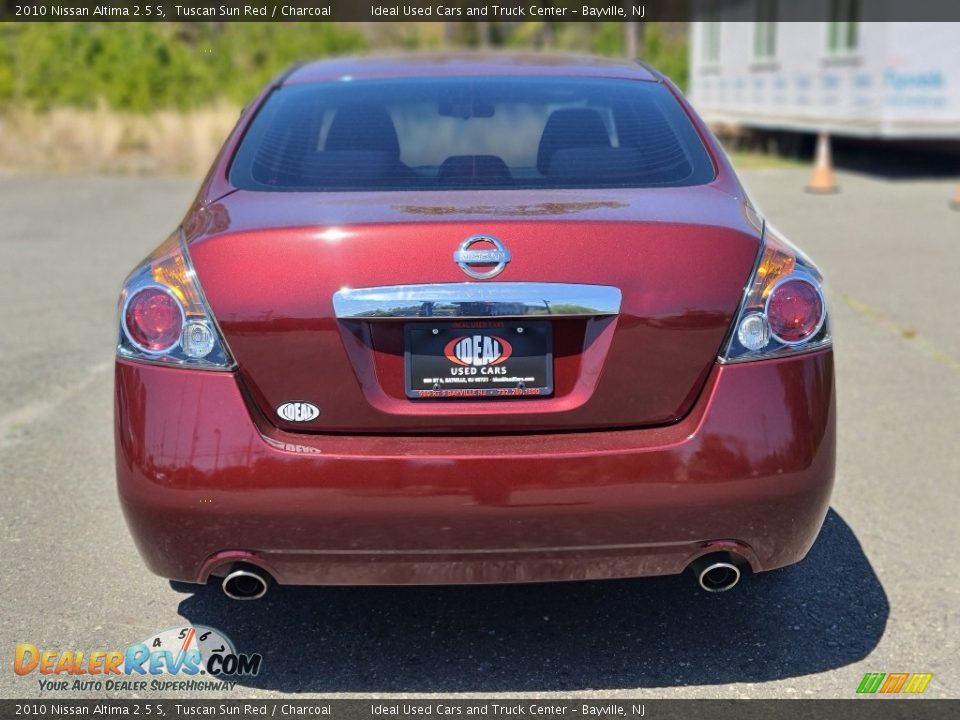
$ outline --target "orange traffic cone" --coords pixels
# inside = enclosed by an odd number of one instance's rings
[[[954,210],[960,210],[960,187],[959,185],[952,201],[950,205]]]
[[[821,132],[818,136],[814,166],[806,191],[812,193],[822,194],[839,192],[839,187],[834,183],[830,139],[827,133]]]

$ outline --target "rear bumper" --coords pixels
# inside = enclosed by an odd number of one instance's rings
[[[313,436],[282,433],[251,413],[234,376],[117,361],[115,418],[118,492],[130,530],[147,565],[160,576],[201,583],[240,558],[258,563],[282,584],[423,584],[570,580],[680,573],[693,558],[715,549],[735,549],[759,572],[801,561],[815,540],[828,508],[835,460],[835,407],[832,352],[828,350],[793,358],[715,367],[691,414],[675,425],[655,429],[503,436]]]

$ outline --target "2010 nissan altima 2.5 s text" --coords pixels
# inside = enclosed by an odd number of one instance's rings
[[[419,584],[530,582],[666,575],[692,568],[704,590],[729,590],[746,570],[765,571],[801,561],[817,536],[830,501],[835,455],[835,403],[831,338],[819,271],[771,228],[749,200],[715,139],[669,79],[640,64],[576,57],[441,55],[333,60],[300,66],[279,77],[246,108],[180,227],[128,276],[120,297],[115,387],[117,479],[122,508],[148,568],[167,578],[198,583],[216,580],[232,598],[259,598],[271,584]]]

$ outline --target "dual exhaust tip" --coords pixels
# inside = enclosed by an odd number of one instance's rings
[[[222,589],[225,595],[234,600],[254,600],[262,598],[266,593],[272,581],[270,575],[254,566],[246,565],[242,566],[235,566],[222,581]]]
[[[735,558],[731,554],[723,552],[706,555],[695,560],[689,566],[702,589],[708,592],[715,593],[724,592],[731,589],[737,585],[741,577],[741,573]]]
[[[723,592],[731,589],[737,585],[741,577],[741,572],[733,556],[728,553],[712,553],[694,560],[689,566],[703,590],[713,593]],[[272,581],[271,575],[252,565],[234,566],[222,581],[222,588],[225,595],[233,600],[254,600],[262,598],[266,593]]]

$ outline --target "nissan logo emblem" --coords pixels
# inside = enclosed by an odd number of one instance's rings
[[[476,279],[490,279],[501,273],[511,258],[509,252],[501,241],[491,235],[478,234],[470,237],[463,241],[453,256],[454,260],[465,274]],[[485,270],[477,270],[472,266],[484,266],[490,265],[494,266]],[[483,247],[476,249],[471,249],[480,243]]]

